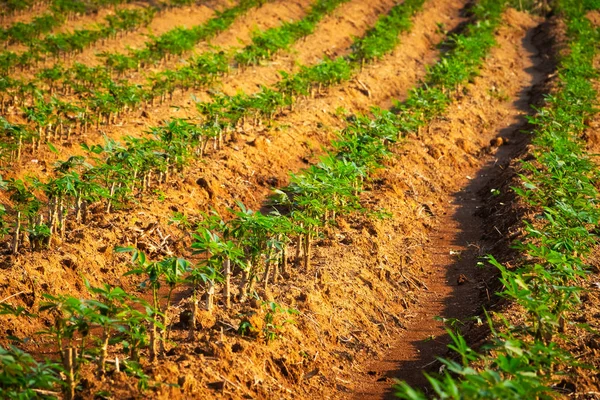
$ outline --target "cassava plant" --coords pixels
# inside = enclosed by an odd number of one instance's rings
[[[152,292],[152,301],[151,314],[153,319],[151,328],[150,343],[150,357],[151,361],[155,361],[157,356],[161,355],[164,347],[164,342],[169,338],[169,328],[168,313],[170,306],[171,295],[177,284],[182,283],[182,274],[188,270],[189,262],[180,258],[169,258],[156,262],[149,261],[144,253],[134,248],[129,247],[127,248],[116,248],[115,252],[128,252],[132,253],[132,262],[136,265],[133,269],[125,274],[128,275],[142,275],[146,279],[140,284],[144,288],[150,288]],[[168,287],[167,303],[163,308],[159,296],[159,290],[164,280]],[[157,340],[161,339],[160,351],[157,347]],[[162,335],[159,335],[158,328],[162,329]]]

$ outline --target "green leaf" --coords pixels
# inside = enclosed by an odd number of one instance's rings
[[[50,150],[54,153],[58,155],[59,153],[59,152],[56,148],[51,142],[47,142],[47,144]]]

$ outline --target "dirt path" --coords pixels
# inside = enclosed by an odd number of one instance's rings
[[[464,319],[477,314],[480,306],[490,294],[485,281],[494,272],[476,267],[478,258],[488,253],[493,243],[487,243],[482,239],[487,230],[496,229],[478,215],[481,208],[486,207],[485,198],[482,193],[510,160],[526,143],[526,138],[519,131],[524,125],[524,114],[530,111],[529,105],[532,88],[546,77],[538,68],[542,62],[532,41],[537,22],[528,16],[511,11],[505,15],[505,23],[498,36],[499,46],[495,48],[482,73],[465,97],[450,107],[445,117],[432,123],[423,141],[427,151],[443,163],[455,162],[447,144],[452,141],[469,148],[469,141],[479,136],[484,143],[495,137],[507,138],[509,143],[490,154],[468,160],[471,165],[457,175],[440,177],[453,182],[443,182],[452,192],[440,198],[448,204],[435,204],[431,209],[436,217],[435,227],[424,250],[430,255],[430,268],[418,306],[410,311],[406,330],[382,359],[373,362],[356,384],[355,397],[362,399],[394,398],[390,386],[394,378],[405,380],[414,385],[425,385],[426,381],[422,373],[436,363],[436,357],[445,355],[449,340],[442,323],[433,318],[437,317]],[[510,99],[496,105],[499,96]]]

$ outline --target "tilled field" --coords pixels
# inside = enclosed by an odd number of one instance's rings
[[[592,1],[525,2],[437,0],[240,0],[136,2],[111,1],[19,3],[0,0],[4,48],[0,55],[1,215],[0,333],[0,398],[389,398],[449,398],[454,386],[462,398],[598,398],[598,263],[594,237],[598,224],[596,168],[587,164],[600,147],[598,118],[592,106],[598,85],[596,48],[600,19]],[[443,376],[432,389],[423,372]],[[555,130],[564,129],[575,144],[567,144]]]

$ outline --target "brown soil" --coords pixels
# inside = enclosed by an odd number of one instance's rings
[[[297,72],[299,65],[314,65],[326,56],[332,58],[348,53],[353,37],[361,37],[375,22],[382,13],[387,13],[394,3],[388,0],[376,0],[367,3],[355,0],[344,4],[322,20],[312,34],[294,44],[289,51],[281,51],[269,62],[262,66],[257,66],[245,69],[240,74],[224,78],[218,88],[228,95],[233,95],[239,90],[248,93],[256,92],[260,84],[267,86],[273,85],[281,79],[280,71],[291,72]]]
[[[306,13],[312,4],[312,1],[302,0],[287,1],[281,0],[275,0],[267,3],[261,7],[252,9],[242,18],[237,19],[227,31],[219,35],[210,41],[211,45],[222,47],[236,45],[234,44],[243,45],[250,43],[251,35],[254,30],[265,30],[272,27],[280,26],[282,22],[287,22],[301,19]]]
[[[99,382],[90,367],[83,370],[82,396],[92,399],[99,390],[109,390],[114,398],[221,398],[225,399],[378,398],[388,395],[392,376],[420,384],[421,370],[431,366],[435,355],[443,355],[447,339],[433,316],[461,318],[473,315],[492,292],[485,283],[492,271],[474,268],[478,257],[494,249],[489,237],[490,225],[476,215],[491,205],[480,192],[494,184],[513,155],[522,150],[527,141],[519,131],[532,98],[531,87],[545,78],[547,58],[538,57],[531,40],[539,20],[510,9],[497,35],[499,46],[494,48],[478,78],[457,94],[457,102],[420,133],[405,140],[360,199],[368,209],[385,209],[392,217],[383,220],[355,214],[340,219],[315,246],[311,267],[290,266],[289,276],[265,288],[256,288],[260,299],[236,304],[228,311],[219,303],[214,313],[202,312],[192,342],[178,315],[189,306],[189,289],[179,289],[171,309],[175,347],[168,343],[166,356],[156,364],[143,363],[144,370],[158,386],[143,393],[136,391],[135,380],[115,371]],[[56,240],[51,250],[1,258],[0,299],[10,298],[11,305],[38,306],[41,292],[86,295],[82,275],[94,284],[111,283],[139,295],[136,278],[122,276],[130,268],[128,257],[112,252],[114,246],[136,245],[155,259],[170,253],[195,260],[189,249],[189,238],[168,222],[174,212],[183,212],[193,221],[201,211],[217,210],[223,213],[238,199],[254,210],[262,205],[272,186],[283,186],[288,180],[288,171],[296,171],[316,160],[337,130],[344,125],[344,113],[367,112],[371,105],[388,107],[394,97],[403,100],[440,54],[435,46],[443,37],[438,25],[451,32],[464,20],[459,14],[466,2],[454,0],[430,0],[415,18],[412,33],[403,35],[397,51],[366,67],[354,80],[299,102],[296,108],[266,126],[243,126],[225,146],[146,199],[107,215],[100,204],[94,208],[88,225],[75,227],[63,241]],[[360,13],[392,4],[388,1],[365,3],[353,1],[345,5],[343,17],[331,17],[295,51],[309,61],[311,47],[318,55],[339,51],[348,34],[367,25],[351,28],[350,20],[367,21]],[[101,127],[109,136],[138,135],[148,126],[157,125],[163,118],[193,115],[188,94],[175,95],[173,101],[138,114],[117,126]],[[265,5],[216,40],[233,45],[238,28],[247,32],[258,21],[276,24],[301,14],[309,2],[280,2]],[[1,316],[0,339],[12,335],[30,339],[25,348],[38,356],[54,354],[50,342],[32,334],[52,321]],[[260,333],[265,327],[266,308],[262,301],[273,301],[300,312],[284,325],[285,315],[276,315],[279,338],[267,344],[258,333],[240,337],[236,328],[246,320]],[[29,160],[18,171],[34,171],[43,176],[50,168],[54,155],[42,154],[34,164]],[[278,66],[274,63],[256,68],[260,75],[237,75],[239,87],[256,83]],[[510,225],[494,225],[502,237],[511,236]],[[61,145],[62,154],[77,153],[76,143]],[[83,139],[98,142],[97,133]]]
[[[295,61],[300,64],[313,64],[322,59],[323,55],[333,58],[347,53],[354,37],[361,37],[367,29],[374,25],[379,16],[388,12],[397,2],[388,0],[382,1],[351,1],[340,6],[330,15],[325,17],[311,36],[295,45],[291,50],[295,56]]]
[[[95,29],[98,24],[104,24],[105,22],[104,18],[109,15],[112,15],[116,12],[113,10],[131,9],[135,9],[147,6],[142,3],[131,3],[129,4],[121,4],[114,7],[108,7],[99,9],[97,13],[93,13],[73,16],[65,21],[64,23],[45,35],[64,33],[69,33],[81,29]],[[29,50],[29,47],[20,44],[16,44],[7,47],[7,50],[13,51],[19,53]],[[35,15],[39,15],[39,13],[35,13]]]
[[[264,30],[280,26],[284,22],[292,21],[300,19],[305,15],[312,3],[310,0],[296,0],[292,1],[280,0],[266,2],[263,6],[249,10],[246,14],[236,19],[228,29],[207,42],[203,42],[198,44],[193,51],[181,57],[172,59],[165,62],[140,74],[129,73],[128,79],[139,82],[144,82],[148,76],[147,72],[158,72],[167,69],[176,68],[181,65],[181,61],[194,54],[199,54],[209,51],[214,51],[215,46],[224,51],[230,51],[237,48],[241,48],[251,43],[252,33],[258,30]],[[244,79],[239,79],[238,84],[244,84]],[[189,99],[189,94],[185,97]],[[243,86],[239,89],[245,89]]]
[[[214,391],[205,385],[212,381],[231,381],[238,394],[251,393],[264,398],[266,390],[279,390],[282,397],[304,397],[320,393],[329,393],[332,385],[342,391],[348,383],[349,372],[354,354],[361,355],[363,346],[374,348],[382,344],[382,335],[388,336],[399,319],[388,308],[396,304],[391,300],[384,312],[376,300],[359,313],[356,323],[346,302],[347,290],[353,287],[358,288],[365,298],[370,294],[364,282],[371,282],[379,293],[388,292],[389,281],[377,282],[381,273],[388,274],[393,283],[398,275],[390,266],[347,277],[348,287],[344,289],[330,279],[340,272],[337,268],[325,271],[318,260],[317,281],[312,275],[298,274],[298,279],[274,288],[264,296],[303,311],[295,326],[286,327],[282,333],[283,339],[265,348],[261,343],[247,342],[228,332],[216,347],[209,346],[205,349],[209,357],[194,357],[188,362],[164,361],[155,373],[158,381],[185,378],[201,367],[204,378],[191,378],[184,392],[214,397]],[[229,181],[222,168],[217,181],[222,185],[237,185],[222,188],[215,185],[214,198],[195,185],[196,176],[192,175],[172,188],[164,188],[165,201],[142,204],[133,212],[104,215],[98,210],[90,224],[67,238],[58,251],[26,254],[5,260],[9,272],[3,275],[0,294],[4,298],[20,292],[14,299],[30,305],[40,300],[39,293],[43,291],[54,293],[85,293],[79,276],[87,276],[95,285],[105,282],[133,289],[133,279],[121,277],[128,268],[125,257],[116,257],[111,251],[113,246],[137,243],[147,249],[152,247],[154,237],[143,238],[145,230],[154,221],[159,222],[164,234],[178,237],[177,231],[167,225],[168,219],[173,210],[184,211],[193,217],[198,211],[214,205],[219,209],[232,204],[230,199],[222,206],[218,203],[233,196],[253,205],[259,205],[267,189],[238,191],[245,183],[246,174],[240,174]],[[415,18],[415,35],[404,35],[399,50],[384,60],[391,76],[408,62],[419,66],[419,72],[401,81],[405,92],[424,72],[424,61],[434,62],[437,52],[431,47],[441,38],[432,17],[452,27],[459,23],[458,12],[462,4],[445,1],[439,12],[429,3],[424,12]],[[371,230],[369,222],[358,217],[344,224],[344,231],[336,238],[337,251],[345,251],[349,243],[364,244],[363,237]],[[35,320],[18,320],[7,317],[4,332],[24,337],[39,329]],[[219,319],[235,326],[240,322],[231,319],[230,314],[217,313],[205,323],[200,343],[213,342],[215,321]],[[367,323],[374,318],[387,321],[376,328],[362,344],[352,337],[358,335],[352,325]],[[104,383],[123,394],[132,392],[120,375]],[[285,178],[287,169],[300,167],[304,163],[292,159],[283,167],[269,170]],[[266,158],[259,159],[257,152],[257,160],[243,159],[226,167],[233,168],[258,162],[267,169]],[[42,354],[45,343],[34,336],[29,349]],[[190,348],[183,346],[173,357],[173,361],[182,357],[179,352],[196,355],[195,345]],[[230,359],[231,349],[242,347],[244,356]],[[364,110],[372,100],[366,95],[357,95]],[[180,244],[169,241],[171,249],[182,254],[186,251]],[[314,118],[313,125],[305,130],[313,136],[318,130],[318,119]],[[261,141],[254,141],[252,146],[240,145],[255,152],[260,151]],[[340,96],[334,92],[314,101],[325,102]],[[328,294],[317,294],[314,288],[327,284]],[[411,302],[410,296],[400,287],[403,300],[406,305]],[[284,161],[287,150],[284,146],[276,157]],[[366,66],[364,74],[375,71],[377,64]],[[377,98],[385,98],[386,88],[382,85]],[[168,396],[187,396],[176,390]],[[306,118],[311,111],[302,112],[297,118]],[[361,264],[359,251],[354,257],[354,262]],[[228,158],[236,153],[229,150],[222,155]],[[285,140],[292,147],[295,139],[291,137]],[[311,100],[300,106],[299,110],[311,105]],[[386,221],[377,226],[391,227]],[[389,86],[398,91],[398,83]],[[321,143],[325,143],[327,138],[319,136]],[[226,384],[226,396],[232,385]],[[307,384],[296,387],[298,380]],[[265,312],[258,307],[258,316]],[[248,382],[263,382],[259,386]],[[324,112],[323,117],[334,118]],[[396,259],[390,254],[390,263]],[[260,326],[260,317],[254,322]],[[259,176],[252,181],[261,182]],[[339,350],[328,351],[331,346]],[[277,366],[283,362],[284,370]],[[262,143],[267,146],[269,142],[265,139]],[[276,155],[269,151],[268,157]]]
[[[48,9],[48,4],[41,4],[37,3],[32,9],[19,12],[9,15],[0,16],[0,27],[5,28],[10,27],[18,22],[27,23],[31,22],[35,17],[46,12]]]
[[[205,3],[189,7],[174,8],[155,15],[148,27],[142,28],[134,32],[123,32],[113,39],[102,40],[85,49],[81,53],[69,55],[63,62],[64,67],[69,67],[77,62],[90,66],[95,66],[101,64],[103,60],[96,55],[103,52],[115,52],[126,53],[128,48],[142,48],[145,42],[149,40],[149,35],[158,36],[178,26],[189,28],[196,25],[201,24],[213,16],[215,10],[221,10],[229,4],[229,0],[215,0]],[[112,9],[103,9],[98,15],[82,17],[85,21],[77,20],[77,27],[67,24],[60,28],[60,32],[71,32],[77,28],[93,29],[95,23],[104,23],[104,16],[113,13]],[[50,56],[44,63],[40,63],[37,69],[53,66],[54,62]],[[132,4],[126,8],[136,8]],[[30,71],[23,76],[31,76]],[[20,50],[26,50],[23,46]]]
[[[394,379],[401,379],[418,386],[425,386],[427,382],[422,373],[436,363],[436,358],[446,353],[446,347],[450,340],[445,331],[445,324],[434,317],[464,320],[479,313],[479,306],[494,294],[487,284],[494,272],[476,266],[479,259],[490,252],[494,243],[484,239],[487,231],[495,228],[479,216],[481,209],[486,207],[487,192],[482,198],[481,191],[489,186],[528,141],[520,131],[524,125],[524,114],[530,112],[531,90],[546,77],[539,68],[542,61],[531,39],[539,20],[511,10],[504,17],[504,25],[497,34],[498,45],[491,53],[481,74],[468,89],[468,94],[450,107],[445,116],[433,122],[420,139],[412,139],[402,147],[402,167],[399,176],[418,178],[413,181],[422,188],[408,186],[414,196],[428,206],[422,212],[430,213],[435,227],[424,250],[430,256],[430,264],[420,285],[424,290],[415,309],[410,310],[405,332],[399,335],[388,353],[368,367],[366,373],[358,380],[356,397],[362,399],[393,398],[390,386]],[[494,142],[502,147],[489,145],[494,138],[502,138]],[[431,198],[433,193],[440,193],[439,198]]]
[[[201,165],[197,169],[201,176],[205,176],[212,181],[214,174],[224,183],[214,182],[218,192],[237,194],[245,198],[247,193],[255,193],[247,201],[256,206],[260,203],[252,198],[262,198],[270,188],[267,179],[282,184],[287,181],[288,171],[303,167],[308,160],[315,160],[322,147],[328,144],[335,134],[334,129],[343,127],[343,121],[336,111],[342,108],[351,113],[368,112],[371,105],[388,106],[394,98],[402,100],[410,88],[414,86],[425,73],[425,66],[434,63],[438,54],[435,47],[443,37],[438,26],[438,21],[448,31],[455,29],[462,20],[458,15],[463,3],[452,0],[445,0],[437,3],[427,2],[422,12],[417,15],[411,33],[402,35],[397,50],[377,62],[367,66],[353,80],[331,89],[312,99],[300,100],[294,111],[273,122],[274,127],[245,125],[225,152],[216,156],[213,163],[214,167],[207,170]],[[195,117],[197,113],[189,94],[177,92],[172,99],[164,104],[149,108],[143,113],[136,111],[133,117],[125,117],[119,124],[100,127],[99,133],[92,130],[76,139],[90,143],[102,142],[101,133],[118,140],[127,135],[139,137],[151,127],[161,124],[167,115],[174,117]],[[57,156],[46,149],[44,154],[24,157],[20,171],[32,173],[45,173]],[[239,86],[256,88],[262,77],[243,73],[236,77]],[[71,143],[53,143],[64,153],[74,155],[85,153]],[[218,210],[234,205],[233,201],[228,199],[227,204],[217,204]],[[44,163],[31,163],[31,159],[44,158]],[[271,73],[275,73],[278,65],[271,65]],[[241,158],[240,149],[250,154]],[[204,99],[200,93],[193,93],[197,98]],[[345,17],[350,20],[356,16],[350,14]],[[269,175],[261,171],[273,171]],[[317,38],[310,39],[314,42],[318,42]]]

